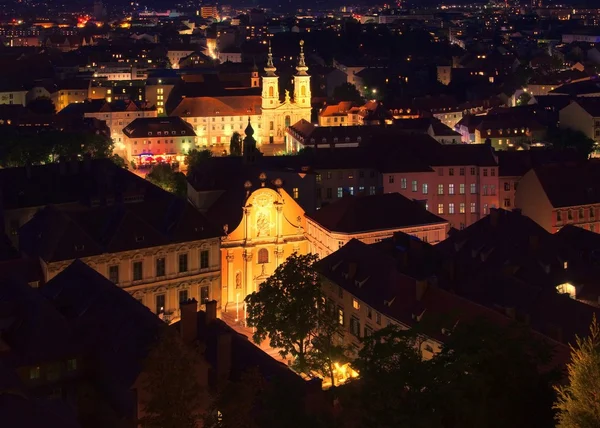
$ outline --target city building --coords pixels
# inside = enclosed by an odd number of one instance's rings
[[[380,170],[383,176],[383,189],[384,193],[397,192],[408,198],[422,201],[429,211],[447,220],[451,227],[462,229],[489,214],[490,210],[499,206],[499,192],[498,161],[492,148],[487,145],[441,145],[434,141],[435,144],[412,146],[413,150],[409,152],[402,151],[390,157]],[[417,150],[422,151],[417,156]]]
[[[143,117],[137,118],[123,128],[124,142],[124,148],[118,147],[118,154],[140,166],[163,162],[170,163],[183,162],[185,154],[196,147],[196,135],[192,126],[181,118],[173,116],[174,117]]]
[[[243,145],[243,157],[232,157],[222,158],[229,163],[229,168],[224,171],[225,163],[218,159],[206,164],[198,171],[191,171],[187,196],[194,206],[215,224],[221,226],[225,236],[221,243],[222,289],[221,303],[224,311],[235,311],[240,309],[246,296],[258,289],[258,285],[273,273],[275,269],[292,253],[307,254],[308,242],[304,234],[305,228],[304,211],[297,201],[300,197],[300,185],[292,187],[290,195],[284,188],[284,180],[278,175],[268,177],[261,166],[262,157],[256,146],[252,127],[248,124]],[[308,174],[291,173],[286,176],[293,180],[292,175],[303,181]]]
[[[286,128],[302,119],[310,122],[311,114],[311,102],[310,79],[304,57],[302,44],[296,72],[293,77],[294,87],[293,96],[287,90],[282,103],[279,92],[279,82],[271,51],[269,54],[265,74],[262,78],[262,95],[254,89],[259,86],[254,84],[246,91],[248,95],[238,94],[234,91],[227,91],[224,96],[186,96],[170,114],[181,117],[195,128],[201,147],[209,148],[216,154],[222,154],[229,142],[233,132],[240,132],[245,126],[246,122],[250,117],[253,128],[257,130],[256,141],[263,152],[270,152],[274,148],[284,149]],[[258,79],[258,71],[253,71],[252,79]]]
[[[574,100],[568,105],[559,111],[559,124],[562,129],[570,129],[581,132],[588,137],[596,141],[596,143],[600,143],[600,102],[597,98],[580,97],[576,100]]]
[[[157,109],[151,105],[130,100],[124,101],[116,101],[108,102],[102,98],[96,100],[88,100],[84,102],[72,104],[61,110],[60,115],[81,116],[105,121],[110,130],[110,135],[114,143],[114,153],[118,154],[123,157],[127,156],[125,137],[123,130],[137,118],[157,118]]]
[[[558,232],[563,226],[570,224],[596,232],[600,232],[599,216],[600,200],[600,189],[598,185],[600,178],[600,163],[593,161],[585,163],[574,163],[548,165],[534,168],[527,172],[519,182],[515,197],[515,206],[550,233]]]
[[[415,237],[425,242],[436,243],[445,239],[448,229],[448,221],[427,211],[422,203],[408,199],[398,193],[371,195],[346,196],[312,213],[306,215],[306,236],[309,242],[309,252],[318,255],[322,258],[327,256],[347,244],[350,240],[355,239],[367,244],[375,243],[391,237],[397,232],[402,232]]]

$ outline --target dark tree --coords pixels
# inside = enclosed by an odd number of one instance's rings
[[[201,167],[203,163],[204,163],[213,156],[211,150],[202,150],[192,149],[187,155],[185,159],[185,163],[188,169],[188,176],[197,168]]]
[[[241,156],[242,154],[242,139],[241,135],[237,132],[234,132],[231,138],[230,143],[230,155],[233,156]]]
[[[149,181],[167,191],[184,197],[187,193],[187,181],[185,175],[179,172],[175,172],[169,164],[161,163],[153,166],[152,168],[146,177]]]
[[[145,362],[142,383],[143,390],[150,397],[143,402],[144,417],[140,421],[142,428],[196,428],[208,403],[208,396],[205,386],[201,384],[199,370],[202,366],[201,351],[183,343],[178,335],[172,330],[164,325],[157,342],[150,352]]]
[[[317,256],[311,254],[307,255],[300,255],[293,253],[285,262],[281,264],[269,278],[259,286],[259,290],[246,297],[248,313],[247,321],[248,325],[256,329],[253,338],[255,342],[259,343],[268,338],[272,347],[279,349],[283,359],[291,354],[295,358],[294,365],[298,370],[303,372],[309,369],[309,356],[315,344],[320,344],[312,341],[319,337],[319,326],[326,322],[331,322],[332,317],[325,315],[332,313],[326,307],[317,272],[312,267],[317,260]]]
[[[362,378],[356,382],[357,396],[349,398],[345,406],[351,409],[356,408],[363,427],[441,427],[446,428],[473,427],[552,427],[554,415],[552,408],[554,397],[551,384],[558,379],[555,372],[540,372],[550,361],[550,348],[519,326],[498,327],[481,320],[469,323],[459,323],[445,339],[440,351],[428,360],[423,360],[420,351],[425,346],[436,346],[418,331],[386,328],[365,339],[363,348],[354,364]]]
[[[364,102],[360,93],[354,85],[350,83],[345,83],[334,88],[333,94],[334,102],[346,101],[350,101],[360,103]]]
[[[595,141],[587,136],[582,132],[576,130],[555,128],[549,130],[546,136],[546,141],[554,148],[560,150],[574,149],[578,152],[582,159],[588,159],[589,156],[595,148]]]

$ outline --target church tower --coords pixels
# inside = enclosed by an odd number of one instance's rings
[[[308,68],[305,63],[304,53],[303,49],[304,41],[300,40],[300,54],[297,67],[296,68],[297,72],[294,76],[294,102],[299,107],[311,109],[311,103],[310,76],[307,74]]]
[[[254,134],[254,130],[251,125],[249,116],[248,120],[248,124],[245,130],[245,137],[242,144],[243,148],[243,155],[244,163],[248,164],[252,164],[256,162],[257,158],[261,156],[260,152],[257,148],[257,143],[253,136]]]
[[[262,109],[273,109],[278,107],[280,103],[279,98],[279,94],[278,77],[275,73],[276,69],[273,63],[273,58],[270,43],[269,48],[268,59],[266,67],[264,68],[265,74],[262,79],[263,80],[262,95]]]

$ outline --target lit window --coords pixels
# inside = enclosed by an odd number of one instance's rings
[[[298,199],[299,197],[299,189],[297,188],[293,188],[293,197],[294,199]]]
[[[444,206],[441,202],[439,205],[438,203],[438,214],[444,214]]]
[[[406,189],[407,187],[407,179],[405,178],[401,178],[401,187],[402,189]]]
[[[455,193],[455,191],[454,184],[449,184],[448,187],[448,191],[449,195],[454,195]]]
[[[428,195],[428,185],[427,183],[423,183],[422,186],[422,193],[426,195],[427,193]]]
[[[338,187],[337,190],[337,196],[338,198],[342,198],[343,196],[343,189],[342,187]]]
[[[439,184],[438,187],[438,195],[443,195],[444,193],[444,186],[443,184]]]
[[[476,213],[476,203],[472,202],[470,204],[470,212],[472,213]]]
[[[338,321],[339,325],[344,325],[344,311],[343,309],[338,307]]]
[[[463,183],[462,182],[459,186],[459,194],[464,195],[465,193],[465,184]]]
[[[459,213],[464,214],[465,212],[465,203],[460,203],[459,208]]]
[[[360,304],[358,300],[354,299],[353,300],[353,307],[354,309],[359,310],[360,308]]]
[[[455,213],[454,204],[455,203],[449,203],[449,207],[448,205],[449,211],[448,209],[449,213],[449,214],[453,214]]]

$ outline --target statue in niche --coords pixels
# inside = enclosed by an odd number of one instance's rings
[[[269,220],[267,216],[268,215],[263,212],[262,212],[258,214],[256,224],[257,233],[257,237],[265,237],[270,235],[270,229]]]
[[[290,102],[290,94],[289,90],[286,89],[285,92],[285,102],[288,103]]]
[[[240,289],[242,288],[241,281],[241,272],[237,271],[239,272],[236,272],[235,281],[236,289]]]

